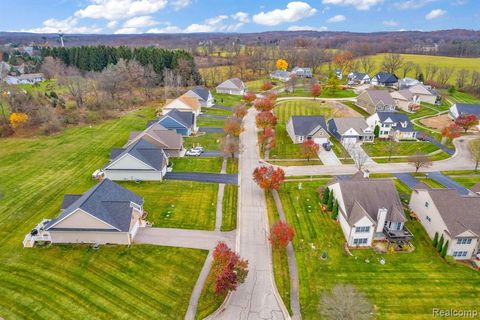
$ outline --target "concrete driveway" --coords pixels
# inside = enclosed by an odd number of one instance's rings
[[[200,132],[209,133],[224,133],[224,129],[223,128],[207,127],[201,127],[197,130]]]
[[[347,144],[344,144],[344,147],[356,164],[361,163],[366,166],[371,165],[376,163],[371,159],[371,158],[362,148],[360,143],[351,143]]]
[[[223,157],[224,155],[224,153],[220,151],[205,151],[198,157]]]
[[[212,107],[212,108],[217,109],[225,110],[228,111],[232,111],[232,107],[222,105],[216,104],[213,106]]]
[[[169,228],[152,228],[147,227],[143,228],[140,228],[134,239],[134,243],[160,245],[165,246],[191,248],[196,249],[211,250],[221,241],[226,242],[230,247],[234,246],[235,240],[235,231],[225,232],[213,231],[193,230]]]
[[[193,181],[202,182],[217,183],[230,184],[234,184],[234,185],[238,184],[238,174],[227,174],[213,173],[191,172],[169,172],[165,175],[165,179],[170,180]]]
[[[201,118],[206,118],[221,119],[225,119],[228,117],[224,115],[207,114],[203,114],[203,113],[198,116]]]
[[[333,151],[334,150],[327,151],[320,146],[319,152],[318,155],[320,159],[324,165],[339,165],[343,164],[341,162]]]

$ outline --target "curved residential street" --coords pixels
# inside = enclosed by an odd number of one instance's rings
[[[260,165],[257,147],[257,140],[255,124],[255,116],[256,112],[254,108],[250,108],[244,120],[245,131],[241,135],[241,142],[243,149],[239,161],[240,182],[239,197],[238,223],[236,244],[236,250],[241,256],[249,261],[249,273],[245,283],[239,286],[237,290],[233,292],[222,307],[208,318],[215,319],[290,319],[288,313],[277,291],[274,281],[270,249],[267,232],[268,223],[264,193],[252,179],[252,173],[255,168]]]

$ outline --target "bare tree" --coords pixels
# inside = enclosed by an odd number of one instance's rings
[[[319,48],[310,48],[304,53],[304,57],[306,65],[310,67],[312,69],[312,73],[314,74],[318,71],[317,70],[326,60],[325,50],[323,50]]]
[[[472,160],[474,161],[475,165],[475,171],[477,171],[480,163],[480,139],[478,139],[470,141],[469,145],[470,153],[471,151]]]
[[[230,158],[234,158],[236,153],[238,154],[240,151],[240,145],[239,138],[228,134],[223,138],[221,146],[222,150],[226,157],[232,156]]]
[[[437,81],[440,85],[445,86],[446,86],[449,80],[454,72],[455,69],[452,67],[444,67],[440,69],[438,74]]]
[[[118,94],[124,90],[128,82],[128,76],[126,73],[126,68],[124,65],[123,59],[120,59],[116,65],[109,64],[100,74],[98,78],[98,87],[109,95],[112,100],[115,100]]]
[[[470,86],[475,87],[479,85],[480,83],[480,72],[476,71],[473,71],[471,77],[471,79]]]
[[[420,78],[422,74],[422,69],[420,65],[418,64],[414,64],[415,75],[415,79],[420,79]]]
[[[160,85],[160,80],[158,75],[154,70],[153,65],[149,64],[143,67],[143,76],[141,80],[141,86],[143,87],[145,95],[148,99],[152,99],[153,97],[154,88]]]
[[[57,78],[62,72],[66,67],[64,63],[61,60],[48,56],[43,59],[43,61],[40,70],[44,75],[46,79],[48,79]]]
[[[336,284],[331,291],[322,295],[319,307],[322,318],[332,320],[342,319],[343,320],[365,320],[372,319],[374,310],[372,304],[367,299],[364,294],[351,285]]]
[[[129,60],[126,65],[126,70],[125,70],[128,83],[127,87],[130,93],[131,96],[134,88],[143,86],[144,80],[145,71],[143,66],[136,60]]]
[[[410,61],[406,61],[402,66],[403,78],[405,78],[409,72],[415,68],[415,63],[414,63]]]
[[[74,100],[78,109],[84,107],[85,98],[90,88],[88,79],[81,75],[79,71],[74,67],[69,67],[65,68],[59,78],[59,84],[65,86],[70,94]]]
[[[397,142],[392,138],[394,137],[389,137],[388,144],[387,143],[388,161],[390,162],[392,155],[398,150],[398,146]]]
[[[436,65],[432,64],[427,64],[425,67],[425,80],[431,80],[435,79],[435,77],[439,69],[440,68]]]
[[[366,163],[368,162],[369,158],[365,151],[358,146],[354,143],[348,143],[344,145],[344,146],[347,151],[350,155],[352,159],[353,159],[358,170],[362,170]]]
[[[400,54],[394,53],[388,53],[390,54],[386,54],[382,63],[382,66],[384,70],[388,72],[393,74],[399,69],[403,66],[404,62],[403,60],[404,60]]]
[[[431,166],[432,165],[432,161],[430,157],[426,154],[422,152],[418,151],[414,154],[409,156],[408,159],[408,163],[412,164],[415,168],[415,172],[418,172],[420,168],[427,168]]]
[[[470,75],[470,71],[466,69],[462,68],[457,73],[456,83],[458,88],[463,88],[466,84],[467,80]]]
[[[363,72],[367,74],[372,74],[370,73],[374,72],[376,66],[374,61],[373,60],[370,56],[364,56],[360,58],[360,64]]]

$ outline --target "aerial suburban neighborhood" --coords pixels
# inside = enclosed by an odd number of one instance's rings
[[[240,2],[141,0],[94,0],[37,2],[5,0],[1,11],[10,13],[0,19],[0,234],[0,319],[343,319],[472,319],[480,317],[480,34],[478,30],[478,4],[474,1],[414,1],[348,0]]]

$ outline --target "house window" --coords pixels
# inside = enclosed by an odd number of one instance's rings
[[[457,244],[461,245],[470,244],[472,243],[472,238],[460,238],[458,239],[457,240]]]
[[[466,257],[468,252],[466,251],[454,251],[453,253],[453,257]]]
[[[425,202],[425,207],[428,208],[429,207],[429,203],[427,202]],[[428,220],[428,219],[427,218],[427,220]]]
[[[370,229],[370,226],[363,226],[359,227],[356,227],[356,228],[355,232],[358,233],[368,233]]]
[[[431,218],[428,216],[426,216],[426,220],[429,222],[431,222]],[[426,204],[428,204],[427,202]]]
[[[367,244],[368,242],[368,238],[355,238],[353,242],[354,245],[360,245]]]

